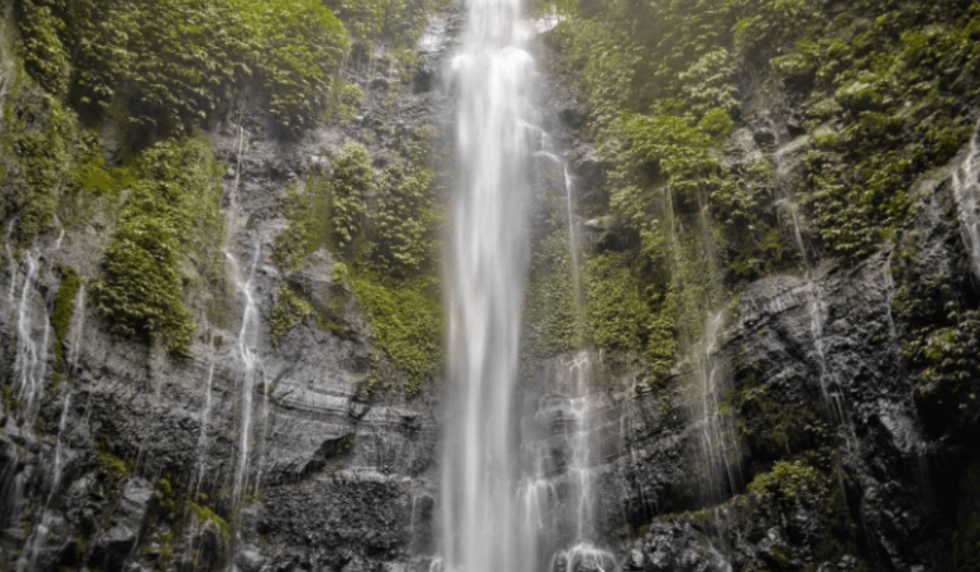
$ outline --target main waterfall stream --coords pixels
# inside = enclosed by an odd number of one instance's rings
[[[532,29],[523,19],[522,0],[470,0],[462,50],[453,63],[454,84],[458,89],[457,143],[459,170],[450,268],[448,272],[450,324],[449,328],[450,374],[454,384],[455,404],[446,427],[442,480],[443,565],[446,570],[473,572],[530,570],[533,565],[534,539],[522,526],[516,497],[519,467],[512,398],[518,371],[522,294],[527,255],[526,225],[528,141],[528,125],[533,124],[532,85],[535,65],[525,46]]]

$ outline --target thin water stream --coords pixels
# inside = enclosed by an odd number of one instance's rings
[[[243,277],[236,259],[229,253],[225,253],[232,266],[237,289],[244,299],[243,313],[236,348],[242,366],[240,391],[241,399],[241,412],[238,459],[234,479],[234,499],[236,504],[247,494],[249,485],[258,483],[249,483],[248,472],[254,441],[253,434],[254,396],[257,380],[262,377],[260,357],[256,351],[260,326],[258,308],[253,284],[261,251],[261,245],[257,244],[247,273]]]
[[[980,279],[980,146],[977,141],[980,136],[980,124],[971,138],[969,152],[960,166],[954,170],[952,177],[952,189],[958,208],[962,234],[964,242],[970,254],[974,273]]]

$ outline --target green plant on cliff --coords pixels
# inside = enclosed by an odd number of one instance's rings
[[[540,360],[581,347],[586,333],[585,310],[575,288],[582,285],[574,285],[573,256],[569,242],[567,223],[561,215],[562,209],[558,197],[550,193],[545,196],[546,215],[544,229],[537,229],[541,234],[532,249],[534,255],[530,266],[524,303],[522,353],[525,367],[530,367]]]
[[[334,158],[332,176],[309,175],[302,187],[291,188],[283,207],[291,226],[276,238],[273,259],[285,274],[299,270],[308,255],[326,244],[335,252],[334,282],[350,291],[356,301],[367,312],[378,365],[380,356],[387,357],[394,368],[408,376],[407,393],[417,394],[423,381],[440,372],[444,358],[442,345],[443,317],[438,271],[436,237],[442,217],[436,202],[436,172],[430,163],[431,145],[436,132],[430,127],[412,132],[402,154],[393,160],[381,176],[376,176],[370,153],[363,145],[352,141],[343,145]],[[319,327],[340,332],[338,322],[343,310],[330,296],[324,302],[330,315],[320,315],[317,303],[292,277],[281,283],[272,316],[272,335],[275,343],[294,326],[315,318]]]
[[[314,308],[304,296],[297,293],[292,285],[284,281],[279,284],[276,300],[271,313],[271,335],[273,344],[278,345],[281,339],[290,329],[314,316]]]
[[[330,10],[316,0],[273,0],[261,3],[239,0],[18,0],[19,12],[25,15],[19,22],[26,49],[38,54],[26,58],[29,72],[54,94],[62,96],[67,83],[67,61],[71,58],[71,100],[83,108],[100,113],[114,103],[122,106],[124,118],[165,135],[208,123],[230,108],[236,93],[256,86],[280,125],[292,131],[311,123],[322,109],[348,45],[346,31]]]
[[[215,183],[216,165],[211,157],[209,144],[203,139],[190,139],[183,142],[163,141],[146,150],[137,159],[138,182],[131,188],[117,228],[100,262],[106,279],[96,284],[94,291],[99,311],[117,333],[144,338],[159,337],[171,353],[180,354],[188,350],[195,327],[194,320],[182,301],[185,279],[182,269],[186,256],[193,254],[200,263],[216,257],[221,244],[198,238],[219,225],[218,201],[221,188]]]
[[[60,379],[61,371],[64,366],[64,343],[71,321],[74,310],[74,301],[81,287],[81,279],[73,268],[67,267],[62,269],[62,280],[55,298],[54,306],[50,316],[50,320],[54,336],[53,343],[55,362],[53,374],[55,388]]]
[[[443,348],[443,314],[438,283],[433,278],[421,277],[403,280],[379,277],[371,273],[359,273],[352,278],[350,286],[358,303],[364,306],[370,319],[372,339],[378,349],[386,354],[396,368],[408,377],[409,385],[406,391],[411,395],[417,392],[424,381],[440,372],[444,361]]]
[[[331,220],[332,234],[339,250],[347,250],[362,228],[367,209],[366,199],[373,186],[373,170],[370,157],[364,146],[354,142],[348,142],[341,149],[334,161],[330,196]]]
[[[431,140],[435,135],[434,128],[422,128],[414,133],[405,151],[405,159],[395,159],[378,182],[379,191],[372,222],[373,257],[376,265],[388,275],[405,277],[417,274],[424,269],[432,271],[438,249],[436,234],[443,219],[434,194],[435,172],[428,162],[431,150]]]
[[[283,207],[286,217],[290,223],[288,228],[275,239],[275,248],[272,255],[273,262],[283,271],[288,272],[298,270],[308,256],[328,244],[330,233],[330,180],[325,176],[315,172],[308,175],[301,186],[294,185],[289,187]]]
[[[42,1],[30,2],[25,1],[17,4],[17,18],[22,36],[22,43],[20,56],[28,73],[49,93],[59,99],[67,95],[69,84],[70,68],[69,55],[61,40],[65,30],[65,23],[55,15],[52,9],[55,3]]]
[[[3,153],[0,157],[0,184],[5,189],[0,198],[0,220],[13,221],[11,240],[19,246],[27,246],[35,236],[53,226],[59,202],[71,179],[71,168],[74,152],[73,146],[77,138],[77,122],[73,113],[65,108],[58,99],[35,88],[28,80],[16,87],[5,103],[2,140]]]

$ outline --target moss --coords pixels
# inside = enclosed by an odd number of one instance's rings
[[[132,462],[120,459],[107,450],[101,449],[96,452],[99,463],[111,479],[119,479],[131,473],[135,468]]]
[[[13,396],[12,391],[12,385],[3,385],[0,391],[0,398],[2,398],[2,403],[5,410],[9,412],[16,412],[19,408],[19,399]]]
[[[371,190],[373,182],[373,170],[368,152],[363,146],[355,142],[348,142],[341,149],[333,165],[334,174],[331,184],[330,218],[333,236],[338,248],[344,250],[348,248],[360,232],[367,209],[366,197]]]
[[[5,148],[11,149],[0,160],[3,177],[0,182],[6,190],[0,200],[0,219],[14,221],[12,239],[16,246],[28,246],[33,238],[53,225],[61,197],[70,179],[74,142],[77,137],[77,118],[54,97],[29,86],[16,92],[13,98],[13,113],[5,122],[3,139]]]
[[[594,342],[601,347],[640,351],[651,319],[651,313],[643,299],[640,285],[626,264],[629,260],[621,255],[607,253],[598,256],[589,261],[586,270],[587,295],[589,318],[589,331]]]
[[[586,319],[585,310],[577,292],[574,277],[581,271],[573,266],[574,262],[568,235],[567,226],[558,197],[549,192],[546,196],[544,207],[547,213],[544,228],[540,229],[532,250],[534,254],[525,293],[522,351],[523,367],[528,371],[541,360],[583,346],[586,334]]]
[[[443,312],[437,283],[427,277],[404,280],[385,279],[368,272],[354,274],[350,285],[355,298],[366,310],[369,317],[373,341],[376,348],[391,360],[392,365],[407,376],[409,382],[406,392],[411,396],[419,391],[423,382],[440,372],[444,362],[443,347]]]
[[[209,507],[200,505],[190,500],[187,505],[199,524],[214,529],[226,543],[231,539],[232,530],[230,524],[223,518],[216,513]]]
[[[50,319],[51,324],[54,335],[55,374],[58,374],[64,365],[64,356],[63,351],[64,343],[71,321],[74,308],[74,301],[81,287],[81,280],[76,271],[68,266],[62,269],[62,280],[57,293]]]
[[[302,187],[293,186],[288,189],[283,209],[290,225],[283,233],[276,237],[272,260],[282,270],[288,272],[299,269],[308,256],[327,244],[330,234],[330,209],[329,178],[316,173],[311,173],[305,178]]]
[[[271,316],[271,336],[273,343],[278,346],[281,339],[289,330],[314,316],[314,308],[308,301],[295,292],[293,287],[288,282],[282,282],[279,286],[276,302],[273,308]]]
[[[222,190],[215,180],[217,173],[208,143],[201,138],[184,141],[168,141],[155,145],[140,155],[136,164],[140,180],[131,190],[119,224],[101,261],[105,279],[93,288],[99,311],[117,333],[144,339],[160,337],[171,354],[180,355],[188,351],[196,324],[182,300],[187,280],[182,272],[184,256],[192,256],[197,264],[193,266],[208,283],[222,282],[220,230],[224,224],[218,209]]]
[[[750,380],[743,380],[735,397],[738,413],[736,425],[742,438],[757,455],[763,458],[771,458],[786,453],[797,452],[820,442],[825,431],[822,416],[809,406],[782,400],[772,394],[770,385],[752,383]]]
[[[384,274],[398,278],[417,275],[424,271],[433,272],[436,265],[439,250],[436,235],[443,218],[442,212],[436,201],[436,173],[430,165],[431,141],[435,136],[435,130],[430,127],[416,130],[412,135],[404,151],[405,158],[398,158],[389,165],[377,184],[378,196],[370,222],[371,264]]]

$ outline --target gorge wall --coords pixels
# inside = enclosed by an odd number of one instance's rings
[[[521,464],[532,478],[519,492],[544,506],[542,560],[557,570],[970,570],[977,565],[978,391],[980,384],[976,132],[978,10],[972,2],[707,1],[634,3],[622,1],[535,4],[534,50],[544,85],[533,165],[530,274],[527,279],[519,394]],[[438,569],[439,442],[445,415],[441,243],[453,184],[453,85],[446,70],[459,42],[464,6],[417,2],[324,3],[281,0],[263,17],[231,1],[125,3],[24,0],[4,4],[0,85],[3,107],[0,366],[3,394],[0,440],[0,568],[12,570],[401,570]],[[588,557],[571,548],[583,534],[594,546]],[[175,37],[198,52],[165,50]]]

